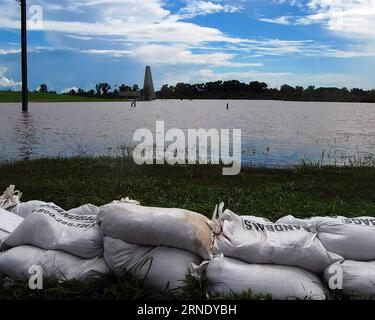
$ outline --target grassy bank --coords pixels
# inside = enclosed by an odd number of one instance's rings
[[[317,215],[375,216],[375,168],[346,168],[302,166],[289,170],[273,169],[256,169],[246,168],[237,176],[222,176],[220,167],[208,166],[136,166],[129,160],[107,158],[89,159],[47,159],[0,165],[0,185],[3,189],[10,184],[15,184],[17,188],[23,192],[23,201],[39,199],[45,201],[52,201],[65,209],[69,209],[87,203],[102,205],[116,199],[126,196],[139,200],[145,206],[179,207],[197,211],[210,217],[216,203],[224,201],[227,207],[240,214],[248,214],[266,217],[274,220],[285,215],[291,214],[301,217]],[[146,298],[150,297],[167,298],[171,296],[161,296],[140,284],[126,278],[120,282],[111,280],[90,286],[82,287],[72,283],[54,285],[49,290],[38,293],[30,292],[25,284],[18,284],[14,287],[0,288],[0,298],[34,297],[51,298]],[[201,291],[197,289],[197,284],[191,280],[184,297],[203,298]]]
[[[92,97],[94,98],[88,97],[84,97],[67,95],[48,93],[29,92],[29,101],[32,102],[92,102],[115,101],[125,101],[127,100],[121,99],[122,100],[100,98]],[[0,103],[14,103],[21,102],[21,92],[11,91],[0,91]]]
[[[301,217],[313,215],[328,215],[343,214],[352,216],[366,214],[375,216],[375,168],[346,168],[301,166],[296,169],[258,169],[244,168],[238,176],[222,176],[221,167],[197,166],[137,166],[131,161],[121,159],[105,158],[90,159],[76,158],[74,159],[48,159],[20,162],[0,166],[0,186],[5,187],[10,184],[15,184],[24,194],[22,200],[40,199],[46,201],[52,201],[66,209],[89,203],[101,205],[123,196],[127,196],[139,200],[143,205],[171,207],[176,206],[200,212],[210,217],[216,203],[224,201],[229,208],[241,214],[252,214],[274,219],[291,213]]]

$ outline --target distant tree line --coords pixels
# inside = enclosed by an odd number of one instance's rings
[[[112,87],[107,83],[99,83],[95,85],[95,90],[91,89],[86,91],[80,88],[76,89],[72,89],[67,92],[62,93],[68,95],[88,97],[101,97],[109,99],[112,98],[118,98],[120,92],[135,91],[141,91],[136,83],[131,87],[127,85],[122,84],[117,88],[111,92]],[[52,93],[56,94],[56,91],[49,91],[47,84],[41,84],[35,92],[44,93]]]
[[[299,86],[294,87],[286,84],[281,86],[280,89],[274,88],[269,88],[267,84],[263,82],[254,81],[249,83],[243,83],[236,80],[230,81],[220,81],[197,84],[193,84],[179,83],[174,86],[165,85],[156,93],[157,99],[253,99],[299,101],[316,101],[339,102],[375,102],[375,90],[365,90],[357,88],[350,89],[346,88],[324,87],[318,87],[310,86],[306,88]]]
[[[280,89],[268,87],[267,83],[263,82],[253,81],[249,83],[245,83],[235,80],[229,81],[219,81],[196,84],[179,83],[174,86],[164,85],[156,94],[157,99],[239,99],[301,101],[316,101],[339,102],[375,102],[375,90],[366,90],[355,88],[318,87],[310,86],[306,88],[299,86],[294,87],[286,84],[282,85]],[[110,99],[114,99],[119,98],[119,92],[133,91],[142,92],[136,84],[130,86],[122,84],[111,91],[112,87],[106,82],[96,84],[95,89],[85,90],[80,88],[78,89],[72,89],[64,94],[76,96],[91,97],[100,97]],[[54,91],[48,91],[47,84],[41,84],[38,91],[42,93],[57,93]]]
[[[137,84],[135,84],[131,87],[125,84],[122,84],[114,89],[115,90],[111,91],[112,87],[107,83],[99,83],[95,85],[95,90],[93,89],[86,91],[80,88],[76,90],[72,89],[68,92],[64,94],[66,94],[75,96],[94,97],[101,97],[109,99],[113,98],[114,99],[118,98],[120,92],[135,91],[140,91],[140,90]]]

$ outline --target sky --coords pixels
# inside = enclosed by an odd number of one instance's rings
[[[47,84],[49,89],[62,92],[75,88],[92,89],[98,82],[107,82],[114,88],[122,83],[143,86],[144,67],[151,64],[156,89],[165,84],[174,85],[179,82],[196,83],[219,80],[264,81],[272,87],[278,87],[285,83],[303,86],[313,85],[371,89],[375,88],[375,0],[171,0],[28,0],[29,33],[28,37],[29,75],[29,89],[36,90],[42,82]],[[15,0],[0,0],[0,90],[20,88],[21,76],[20,53],[20,9]]]

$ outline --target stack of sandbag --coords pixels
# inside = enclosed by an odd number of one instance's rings
[[[238,295],[251,292],[253,298],[264,298],[268,297],[279,300],[293,300],[297,299],[324,300],[326,297],[325,290],[317,276],[310,272],[299,268],[287,266],[264,264],[250,264],[243,261],[226,257],[220,254],[207,263],[201,265],[193,268],[198,276],[204,273],[208,283],[209,294],[215,296],[225,296]]]
[[[342,276],[342,286],[343,292],[355,296],[370,297],[374,297],[375,293],[375,229],[375,217],[369,217],[346,218],[341,216],[337,217],[315,217],[308,219],[298,219],[291,216],[286,216],[278,221],[297,221],[302,225],[312,225],[318,232],[318,236],[323,245],[329,250],[340,255],[347,260],[336,263],[331,267],[338,267]],[[328,283],[331,275],[330,270],[338,270],[335,268],[327,267],[325,273],[325,277]]]
[[[323,272],[326,267],[337,261],[342,260],[342,257],[329,251],[323,246],[314,230],[297,224],[273,223],[266,219],[250,216],[240,216],[227,209],[224,213],[221,213],[217,220],[213,222],[213,229],[215,233],[213,251],[214,254],[224,253],[224,256],[242,260],[249,263],[262,264],[273,264],[298,267],[305,269],[318,274]]]
[[[0,271],[10,277],[15,278],[27,277],[29,266],[38,265],[45,269],[45,275],[52,276],[61,279],[87,280],[107,273],[108,269],[102,257],[103,251],[103,235],[96,221],[96,215],[87,215],[68,212],[53,204],[46,204],[35,209],[29,214],[24,219],[2,243],[2,249],[8,250],[0,256]],[[77,209],[76,212],[87,212],[86,208],[82,210]]]
[[[256,293],[260,293],[271,296],[276,299],[324,299],[325,295],[322,285],[317,275],[321,274],[328,266],[343,259],[342,257],[327,250],[319,240],[314,229],[296,224],[280,223],[272,223],[267,219],[251,216],[240,216],[229,210],[223,211],[219,209],[219,216],[213,220],[210,224],[214,234],[213,253],[216,257],[207,263],[206,276],[211,294],[220,295],[227,295],[231,293],[239,294],[244,291],[251,290]]]
[[[209,219],[200,214],[186,210],[180,209],[145,207],[128,201],[112,203],[101,207],[99,212],[98,221],[105,236],[104,256],[110,268],[117,274],[123,271],[130,271],[138,278],[160,290],[170,290],[183,286],[183,281],[189,273],[189,269],[192,263],[199,264],[202,259],[211,259],[211,244],[212,240],[210,227],[208,225]]]

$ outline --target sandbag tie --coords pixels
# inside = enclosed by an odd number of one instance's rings
[[[19,190],[15,190],[15,185],[10,185],[3,193],[3,194],[0,198],[0,208],[7,209],[9,209],[17,205],[20,201],[22,194]]]

